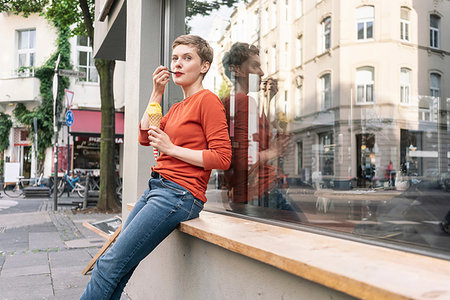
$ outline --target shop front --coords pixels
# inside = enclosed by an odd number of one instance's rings
[[[101,111],[81,110],[72,110],[74,117],[74,123],[70,128],[70,134],[72,141],[71,145],[72,163],[73,169],[86,170],[100,170],[100,143],[101,139],[100,135],[101,131]],[[116,168],[117,172],[121,172],[121,160],[123,149],[123,143],[124,117],[122,112],[115,112],[115,146]]]

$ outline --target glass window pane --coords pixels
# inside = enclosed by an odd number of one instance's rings
[[[362,23],[359,23],[357,24],[358,28],[358,39],[361,40],[359,39],[364,39],[364,23],[360,22]]]
[[[79,65],[82,66],[87,66],[88,64],[88,52],[84,52],[80,51],[79,54]]]
[[[88,37],[86,36],[77,36],[77,45],[82,46],[89,46],[88,41]]]
[[[203,81],[204,87],[216,92],[224,104],[233,152],[231,168],[223,173],[222,191],[211,187],[207,204],[217,209],[265,219],[286,221],[316,227],[386,244],[398,243],[408,248],[436,250],[450,254],[450,247],[439,226],[449,210],[448,191],[442,185],[449,177],[449,144],[446,115],[449,107],[442,107],[446,100],[437,101],[444,84],[450,81],[444,66],[450,65],[450,57],[432,54],[412,40],[412,47],[398,46],[398,40],[374,40],[375,6],[357,7],[348,1],[333,1],[333,5],[309,5],[297,19],[292,16],[288,25],[284,18],[273,18],[274,6],[272,1],[243,1],[239,9],[223,7],[211,13],[226,22],[213,24],[207,16],[198,16],[191,23],[191,32],[209,40],[214,50],[213,66]],[[400,40],[409,41],[415,20],[430,20],[425,29],[430,31],[430,45],[438,48],[441,21],[422,6],[415,6],[413,20],[410,9],[390,2],[391,9],[377,10],[377,24],[392,24],[394,15],[400,23]],[[331,46],[331,16],[339,16],[342,11],[355,11],[353,17],[339,20],[340,28],[357,28],[357,40],[371,39],[370,43],[350,43],[346,34],[333,36],[333,44],[338,50],[326,55],[318,54]],[[283,9],[279,11],[284,17],[286,5],[292,11],[297,10],[299,1],[275,1]],[[418,205],[403,206],[405,200]],[[375,82],[375,65],[377,73],[380,82]],[[170,105],[182,99],[169,99]],[[283,143],[283,136],[289,140],[288,146]],[[395,55],[387,55],[392,49],[396,49]],[[444,8],[441,15],[450,15]],[[89,75],[94,79],[93,68]],[[86,62],[93,64],[88,56]],[[323,223],[311,222],[320,219]]]
[[[18,67],[22,67],[27,66],[26,55],[27,54],[19,54],[19,60]]]
[[[29,56],[30,61],[29,62],[29,66],[35,66],[35,53],[30,53]]]
[[[430,18],[430,27],[438,29],[439,27],[440,17],[436,15],[431,15]]]
[[[373,38],[373,22],[367,22],[367,37],[368,39]]]
[[[36,32],[35,30],[30,30],[29,33],[29,47],[30,49],[34,49],[35,48]]]
[[[20,31],[19,34],[19,49],[28,49],[29,47],[29,31]]]

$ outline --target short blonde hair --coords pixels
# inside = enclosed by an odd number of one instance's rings
[[[206,61],[211,65],[212,64],[214,52],[212,48],[207,41],[200,37],[196,35],[182,35],[177,38],[174,41],[172,45],[172,50],[176,47],[180,45],[185,45],[193,47],[197,50],[197,53],[201,59],[202,63]]]

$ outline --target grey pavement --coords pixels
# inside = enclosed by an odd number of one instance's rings
[[[112,214],[90,213],[81,213],[72,211],[71,201],[80,199],[64,197],[57,202],[65,205],[58,205],[58,211],[53,211],[53,199],[43,198],[9,198],[1,192],[0,203],[0,300],[55,299],[79,299],[90,278],[90,273],[82,276],[81,272],[106,241],[103,237],[83,226],[83,222],[94,222],[113,218]],[[124,293],[121,299],[129,299]]]

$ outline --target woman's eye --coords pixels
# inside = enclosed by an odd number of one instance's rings
[[[186,59],[186,60],[190,61],[188,60],[191,60],[191,57],[187,56]]]
[[[172,57],[172,61],[176,61],[178,59],[176,57]]]

